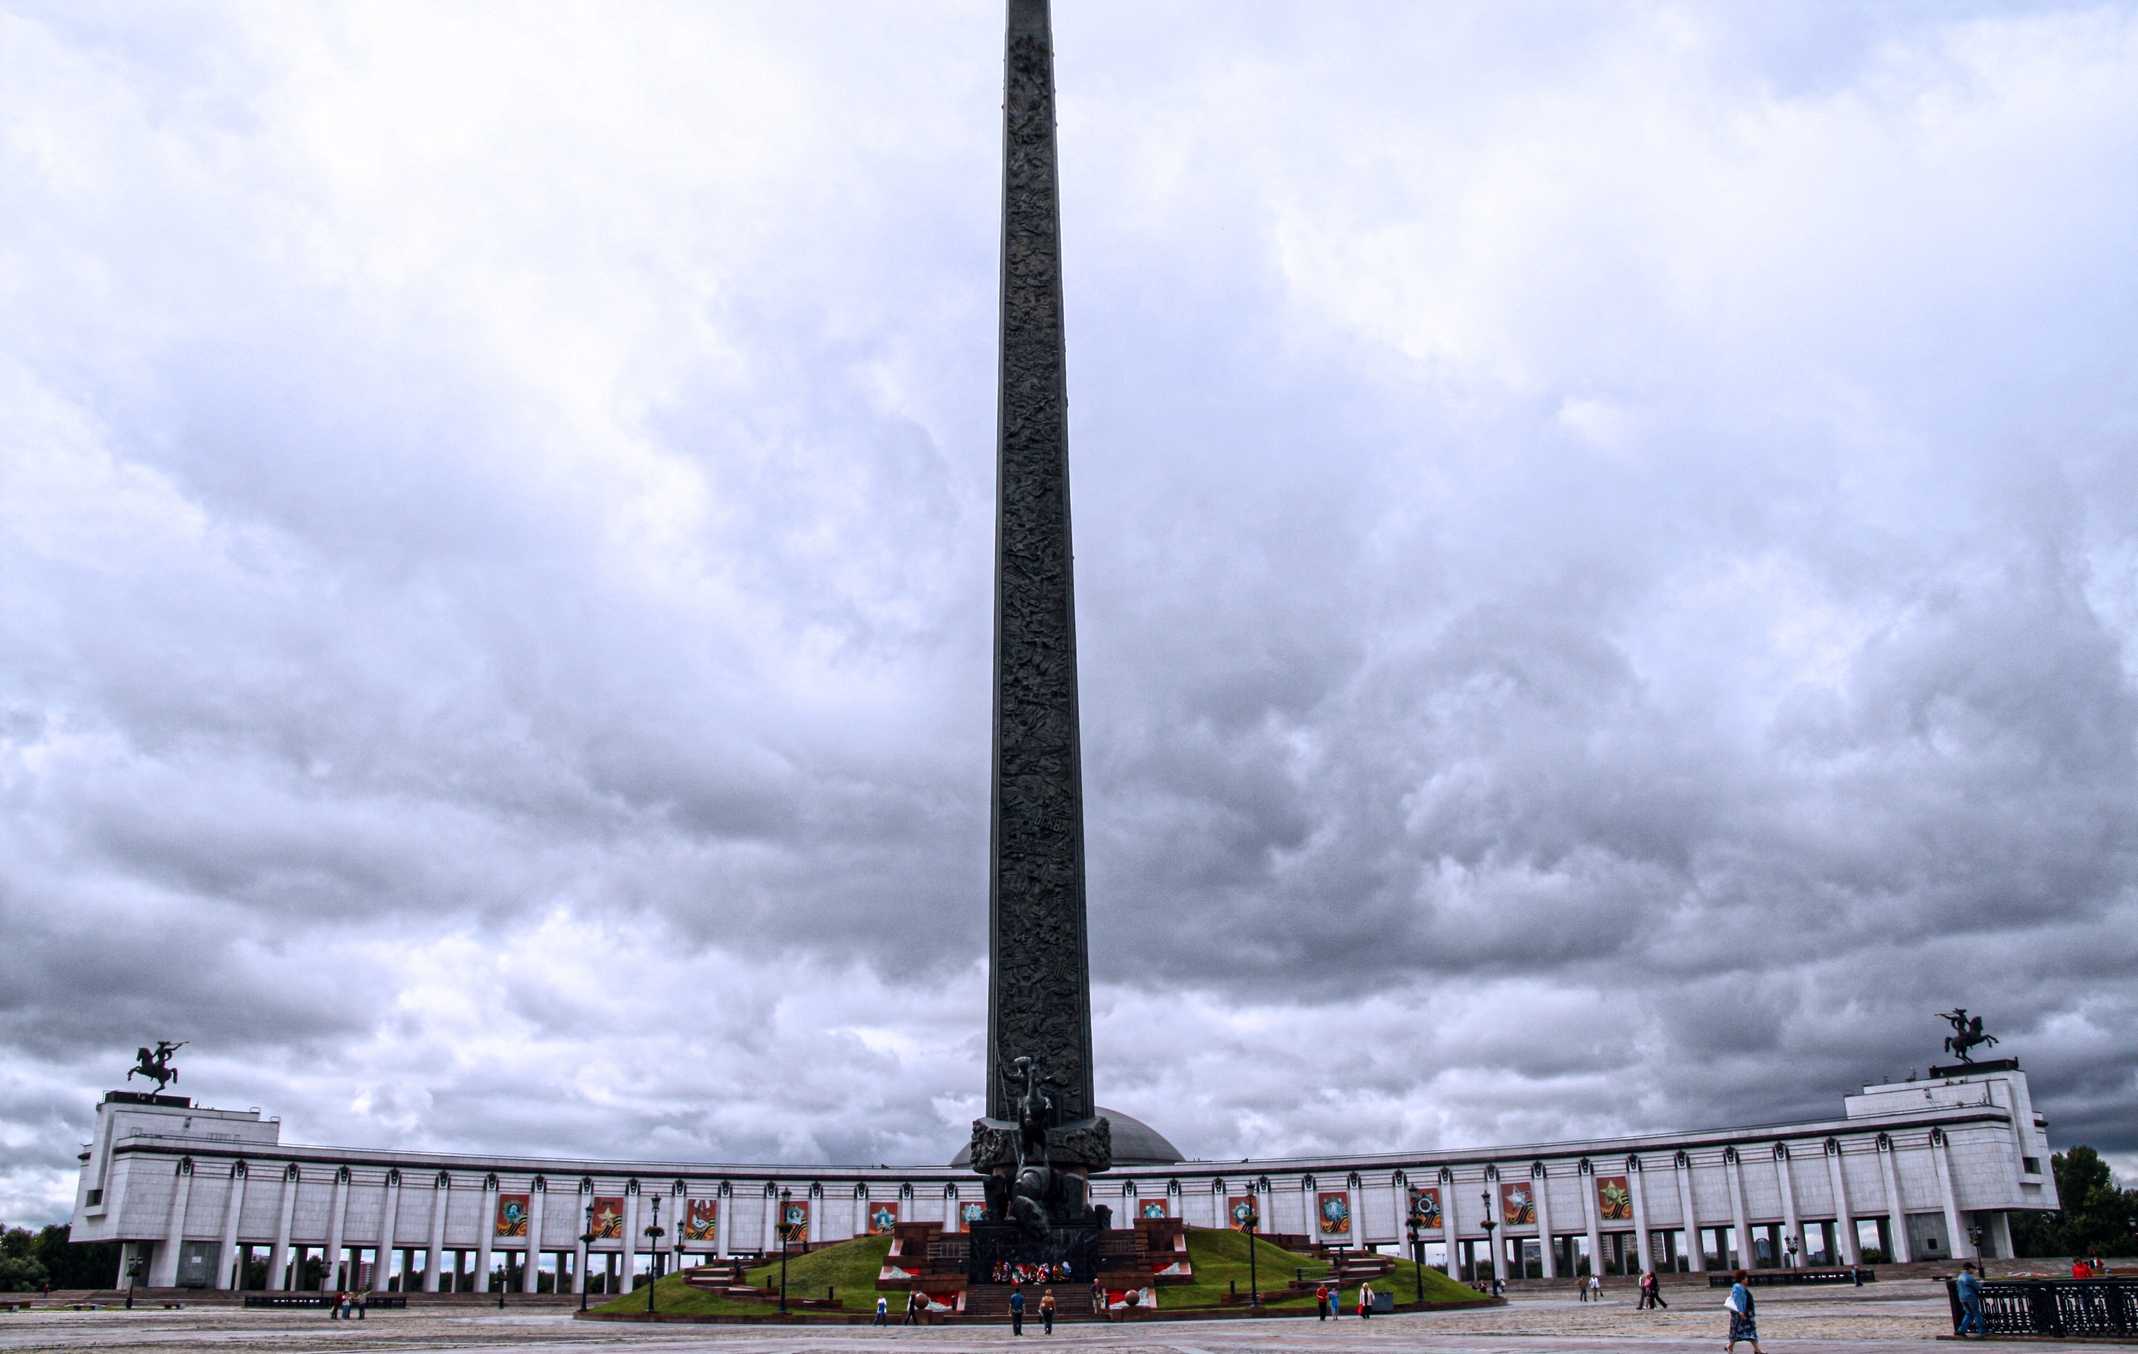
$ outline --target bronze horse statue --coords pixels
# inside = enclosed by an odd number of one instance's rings
[[[148,1047],[137,1048],[137,1064],[128,1071],[126,1079],[130,1081],[137,1073],[156,1082],[156,1092],[160,1095],[168,1084],[178,1079],[178,1070],[170,1065],[170,1057],[188,1041],[158,1041],[153,1054]]]
[[[1979,1015],[1969,1018],[1965,1007],[1938,1014],[1952,1025],[1954,1033],[1943,1040],[1943,1048],[1964,1063],[1972,1063],[1970,1050],[1978,1046],[1993,1047],[1999,1042],[1996,1038],[1983,1032],[1983,1019]]]

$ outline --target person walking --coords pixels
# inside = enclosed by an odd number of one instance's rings
[[[887,1324],[888,1303],[886,1295],[880,1294],[876,1299],[873,1325],[880,1326]]]
[[[1107,1296],[1103,1282],[1095,1280],[1091,1287],[1091,1309],[1093,1315],[1103,1317],[1107,1316]]]
[[[1329,1287],[1329,1302],[1331,1319],[1340,1319],[1342,1302],[1341,1297],[1341,1278],[1332,1278]]]
[[[1743,1341],[1751,1343],[1753,1354],[1762,1354],[1758,1339],[1755,1315],[1755,1302],[1748,1283],[1748,1272],[1740,1268],[1732,1275],[1734,1282],[1725,1305],[1730,1313],[1729,1335],[1725,1348],[1726,1354],[1730,1354],[1736,1343]]]
[[[1589,1299],[1589,1292],[1587,1283],[1585,1278],[1577,1277],[1576,1283],[1578,1300],[1582,1303],[1587,1303]]]
[[[1358,1311],[1361,1319],[1369,1319],[1372,1314],[1374,1294],[1369,1281],[1362,1281],[1359,1292],[1358,1305]]]
[[[1600,1276],[1592,1271],[1588,1278],[1587,1284],[1590,1301],[1601,1303],[1601,1285]]]
[[[1021,1286],[1012,1290],[1009,1305],[1013,1335],[1019,1336],[1023,1335],[1023,1325],[1025,1306],[1025,1301]]]
[[[1955,1294],[1961,1306],[1961,1315],[1954,1334],[1965,1339],[1971,1334],[1977,1338],[1986,1338],[1982,1306],[1981,1284],[1975,1265],[1972,1261],[1964,1263],[1955,1281]]]
[[[926,1307],[927,1300],[922,1290],[916,1289],[909,1293],[903,1325],[918,1325],[918,1316]]]
[[[1049,1287],[1043,1293],[1038,1306],[1043,1326],[1043,1333],[1052,1334],[1056,1311],[1056,1298]]]
[[[1321,1283],[1315,1291],[1317,1307],[1318,1320],[1325,1321],[1329,1318],[1330,1292],[1327,1283]]]

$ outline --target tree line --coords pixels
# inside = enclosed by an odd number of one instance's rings
[[[2024,1257],[2107,1255],[2126,1256],[2138,1250],[2138,1189],[2120,1188],[2110,1169],[2093,1147],[2082,1145],[2052,1156],[2051,1169],[2061,1204],[2059,1211],[2015,1213],[2011,1225],[2015,1254]]]
[[[70,1243],[68,1226],[54,1223],[36,1231],[21,1227],[0,1229],[0,1292],[36,1292],[48,1286],[54,1289],[108,1289],[115,1285],[120,1252],[118,1242]]]

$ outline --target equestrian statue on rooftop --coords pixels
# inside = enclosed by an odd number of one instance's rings
[[[1956,1008],[1951,1012],[1937,1013],[1952,1026],[1953,1033],[1944,1039],[1943,1048],[1964,1063],[1972,1063],[1971,1049],[1979,1046],[1994,1047],[1999,1042],[1995,1037],[1984,1033],[1982,1016],[1969,1017],[1966,1008]]]
[[[126,1073],[128,1082],[138,1074],[156,1082],[156,1093],[161,1094],[168,1083],[178,1080],[178,1071],[170,1062],[172,1055],[188,1041],[158,1041],[153,1052],[147,1047],[137,1048],[137,1064]]]

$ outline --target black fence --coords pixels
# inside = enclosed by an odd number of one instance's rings
[[[1874,1282],[1877,1277],[1875,1270],[1863,1267],[1841,1268],[1792,1269],[1748,1271],[1747,1284],[1753,1287],[1814,1284],[1850,1284]],[[1729,1272],[1710,1274],[1707,1285],[1712,1288],[1728,1288],[1735,1282]]]
[[[249,1293],[244,1296],[243,1307],[250,1308],[324,1309],[338,1304],[335,1295],[324,1293]],[[382,1309],[404,1309],[407,1305],[406,1295],[398,1294],[371,1294],[351,1305]]]
[[[1980,1285],[1984,1331],[1989,1336],[2138,1337],[2138,1281],[2123,1279],[2097,1280],[2020,1280],[1984,1281]],[[1954,1329],[1957,1333],[1964,1313],[1954,1278],[1945,1280]]]

